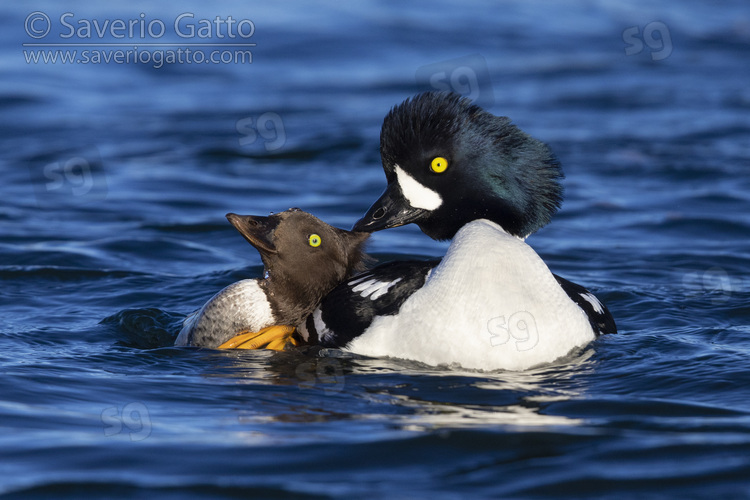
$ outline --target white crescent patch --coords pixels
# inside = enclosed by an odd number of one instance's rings
[[[395,169],[397,181],[405,198],[412,207],[428,210],[436,210],[442,203],[442,199],[438,193],[422,185],[407,173],[399,166],[395,164]]]

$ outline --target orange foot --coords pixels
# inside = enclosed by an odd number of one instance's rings
[[[289,344],[297,346],[298,342],[293,336],[295,327],[284,325],[265,327],[257,332],[242,332],[237,335],[228,341],[220,345],[217,349],[258,349],[283,350]]]

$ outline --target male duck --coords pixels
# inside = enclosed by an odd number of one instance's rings
[[[606,307],[588,290],[551,273],[546,264],[523,239],[549,222],[562,201],[561,169],[548,147],[511,124],[509,118],[494,116],[456,94],[429,92],[404,101],[388,113],[381,129],[381,155],[388,186],[383,194],[354,226],[353,231],[375,231],[415,222],[433,240],[453,239],[443,260],[389,262],[352,278],[333,289],[297,330],[306,341],[370,356],[388,356],[411,359],[433,365],[456,364],[466,368],[521,370],[553,361],[590,342],[599,335],[616,332],[615,322]]]

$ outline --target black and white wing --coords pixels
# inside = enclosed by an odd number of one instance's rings
[[[398,261],[385,263],[353,277],[339,285],[326,296],[318,307],[298,329],[303,338],[310,343],[317,344],[327,347],[343,347],[366,330],[376,317],[397,314],[402,304],[415,292],[423,286],[430,272],[441,260],[424,261]]]
[[[554,276],[562,288],[568,295],[584,312],[587,316],[594,332],[597,336],[605,334],[617,333],[616,325],[613,317],[605,305],[592,293],[582,286],[555,275]]]

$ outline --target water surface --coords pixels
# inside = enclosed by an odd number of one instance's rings
[[[740,0],[715,6],[698,2],[634,2],[627,6],[604,0],[564,6],[542,0],[515,4],[380,3],[262,6],[233,1],[210,7],[197,2],[134,2],[115,8],[80,2],[61,8],[55,1],[0,8],[2,198],[0,213],[0,492],[11,498],[229,498],[706,497],[750,497],[750,195],[750,60],[750,9]],[[378,151],[379,124],[390,107],[431,84],[451,85],[550,144],[565,168],[565,204],[552,223],[528,240],[556,273],[588,287],[609,305],[621,330],[551,365],[522,373],[469,371],[392,359],[366,359],[335,352],[228,352],[170,347],[182,319],[223,286],[261,273],[260,257],[223,219],[226,212],[264,214],[298,206],[339,227],[350,227],[385,187]],[[24,31],[24,22],[35,10],[47,14],[54,25],[44,41],[60,43],[62,13],[74,13],[68,20],[163,20],[166,27],[186,11],[198,19],[252,19],[252,64],[26,64],[22,44],[36,41]],[[407,226],[375,234],[368,249],[379,259],[441,256],[448,247]],[[170,31],[160,42],[185,42]],[[228,43],[214,34],[207,42]]]

